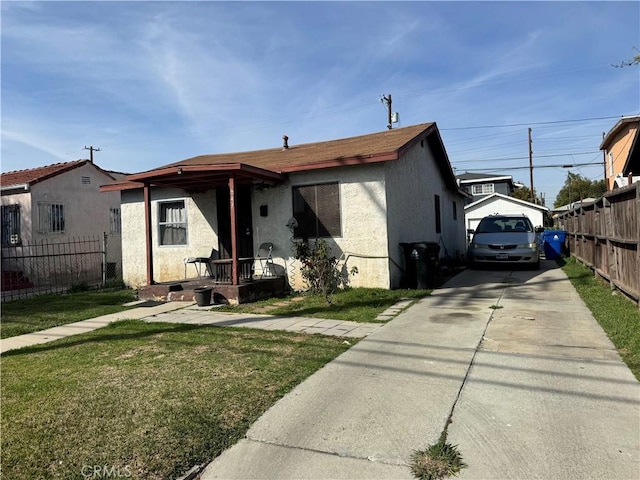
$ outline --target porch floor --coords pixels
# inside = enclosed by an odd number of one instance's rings
[[[213,287],[211,304],[233,304],[246,303],[283,294],[289,289],[285,277],[255,278],[250,281],[245,281],[237,285],[217,282],[211,278],[178,280],[139,287],[138,296],[141,300],[164,301],[195,301],[195,289],[203,287]]]

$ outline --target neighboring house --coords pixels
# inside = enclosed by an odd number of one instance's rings
[[[463,213],[465,194],[458,187],[436,124],[428,123],[363,136],[290,146],[285,135],[283,148],[235,153],[198,156],[149,171],[127,176],[124,181],[102,186],[104,192],[121,191],[124,281],[132,287],[179,280],[196,272],[183,264],[184,257],[213,255],[220,259],[231,259],[233,270],[232,285],[239,285],[243,259],[250,258],[263,242],[273,242],[274,269],[296,289],[303,288],[303,280],[294,260],[295,242],[306,239],[327,238],[334,254],[346,268],[357,267],[359,273],[350,279],[353,286],[395,288],[401,284],[404,268],[402,242],[436,242],[441,245],[441,255],[461,256],[466,248]]]
[[[465,220],[467,230],[475,230],[481,219],[487,215],[496,214],[525,214],[531,221],[535,227],[550,225],[549,208],[498,193],[490,195],[465,206]]]
[[[501,175],[492,175],[466,172],[456,176],[460,186],[463,189],[472,196],[466,203],[475,202],[484,197],[497,193],[509,196],[513,195],[516,187],[511,176]]]
[[[631,116],[629,117],[622,117],[606,135],[599,149],[605,152],[605,164],[607,189],[611,190],[628,184],[628,177],[632,174],[632,181],[636,182],[640,174],[640,116]]]
[[[116,193],[106,195],[100,192],[99,185],[116,180],[124,175],[105,171],[88,160],[79,160],[30,169],[4,173],[0,175],[3,263],[3,271],[19,268],[21,273],[33,279],[44,272],[43,260],[34,258],[47,255],[47,251],[41,249],[26,263],[25,258],[32,255],[25,250],[35,245],[67,243],[91,236],[109,235],[109,262],[114,265],[114,275],[119,275],[121,270],[120,207],[120,196]],[[46,267],[47,275],[53,274],[55,269],[64,269],[64,262],[58,261],[55,265]],[[18,267],[10,265],[9,258],[22,260]],[[58,254],[70,257],[69,250],[57,250]],[[8,248],[22,249],[16,256]]]

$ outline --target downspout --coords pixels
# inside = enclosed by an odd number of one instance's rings
[[[154,274],[153,269],[152,235],[151,207],[150,188],[149,184],[145,182],[143,189],[145,212],[145,226],[146,248],[147,281],[147,285],[151,285],[154,283],[153,278]]]
[[[230,208],[231,238],[232,275],[232,285],[239,285],[239,271],[238,258],[237,235],[237,222],[236,199],[236,192],[235,188],[236,184],[235,178],[232,174],[229,178]]]

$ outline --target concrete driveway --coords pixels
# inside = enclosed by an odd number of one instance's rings
[[[448,441],[457,445],[467,465],[459,478],[542,479],[640,479],[640,384],[621,360],[612,345],[555,262],[544,261],[541,271],[466,271],[364,339],[302,383],[265,413],[250,429],[246,437],[211,463],[203,473],[201,479],[226,478],[344,478],[412,478],[409,466],[411,452],[436,442],[451,415]]]

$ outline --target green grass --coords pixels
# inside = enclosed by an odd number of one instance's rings
[[[8,352],[2,355],[1,418],[2,475],[8,479],[82,479],[88,468],[102,466],[134,479],[165,479],[180,476],[197,464],[207,463],[244,436],[249,426],[278,399],[309,375],[348,348],[342,338],[281,332],[152,323],[131,320],[117,323],[95,331],[46,344]]]
[[[614,295],[607,284],[595,277],[592,271],[573,258],[561,261],[562,267],[580,296],[620,353],[622,358],[639,381],[640,379],[640,311],[637,306],[626,298],[620,293]]]
[[[31,298],[2,302],[1,309],[0,338],[7,338],[70,323],[126,310],[131,307],[124,307],[123,304],[137,299],[135,291],[126,289],[93,291],[54,295],[44,295]]]
[[[293,297],[273,298],[263,301],[235,306],[227,306],[221,307],[221,311],[241,313],[254,313],[269,305],[284,304],[267,312],[272,315],[285,316],[297,316],[361,322],[380,322],[375,318],[382,312],[402,299],[417,299],[430,295],[430,290],[390,290],[370,288],[351,288],[334,293],[331,299],[333,304],[329,305],[321,295],[302,294],[292,301]]]

